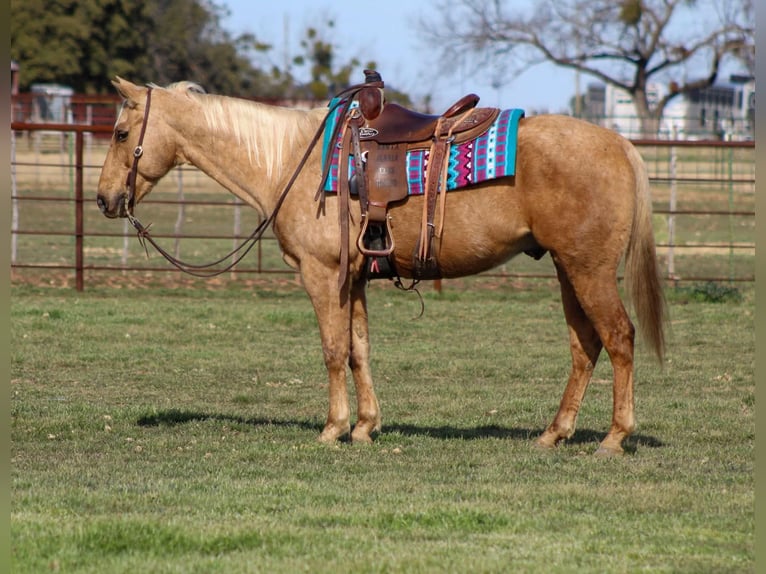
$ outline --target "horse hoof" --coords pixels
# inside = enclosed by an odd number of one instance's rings
[[[317,441],[322,444],[332,444],[337,441],[333,438],[329,436],[324,433],[323,433],[318,436]]]
[[[535,447],[540,450],[551,451],[555,449],[557,445],[557,440],[550,437],[545,438],[545,435],[541,435],[534,443]]]
[[[541,453],[550,453],[556,451],[556,445],[551,445],[539,442],[538,440],[533,443],[533,448],[537,451]]]
[[[344,431],[339,430],[334,427],[330,426],[325,428],[319,436],[318,441],[325,444],[332,444],[334,443],[349,433],[348,429]]]
[[[372,433],[362,428],[356,427],[351,434],[351,439],[353,443],[358,444],[372,444],[373,442]],[[371,431],[376,433],[376,428]]]

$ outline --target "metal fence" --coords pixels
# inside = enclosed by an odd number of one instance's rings
[[[31,274],[73,274],[75,288],[83,291],[86,282],[109,274],[178,272],[160,257],[147,258],[127,223],[105,219],[95,205],[95,189],[107,147],[105,136],[113,127],[105,126],[13,122],[11,126],[12,223],[11,238],[11,265],[15,278]],[[754,281],[755,259],[755,207],[754,142],[684,141],[634,141],[649,168],[652,186],[658,253],[668,281]],[[257,214],[194,168],[179,168],[163,180],[140,207],[156,218],[152,237],[169,242],[168,250],[207,261],[218,257],[246,236],[259,222]],[[251,256],[231,271],[232,279],[246,275],[291,275],[295,273],[283,263],[274,237],[267,235]],[[482,276],[524,279],[555,279],[552,266],[522,256]]]

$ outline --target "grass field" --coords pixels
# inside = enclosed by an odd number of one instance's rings
[[[672,322],[666,363],[660,367],[642,346],[638,346],[636,376],[637,430],[621,459],[605,460],[592,456],[611,419],[611,374],[605,356],[597,368],[572,439],[553,452],[540,452],[532,443],[555,413],[568,371],[567,337],[557,292],[545,282],[525,289],[506,281],[449,282],[441,295],[425,290],[426,315],[418,319],[418,298],[377,283],[370,287],[370,311],[374,374],[385,426],[372,446],[317,444],[326,409],[326,382],[315,318],[305,294],[290,282],[191,282],[181,286],[96,287],[84,291],[12,284],[11,315],[11,571],[21,573],[459,572],[600,573],[754,572],[755,318],[754,287],[696,286],[668,290]]]

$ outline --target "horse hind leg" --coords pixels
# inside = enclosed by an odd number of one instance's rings
[[[576,296],[568,277],[561,267],[556,264],[565,316],[568,327],[572,365],[568,381],[556,415],[553,421],[536,441],[538,445],[545,448],[553,448],[562,440],[570,439],[575,431],[577,416],[602,347],[601,340],[592,323],[585,313]]]
[[[634,401],[634,349],[635,329],[618,294],[616,282],[613,277],[610,283],[602,283],[603,287],[585,296],[587,302],[584,307],[591,318],[609,356],[613,371],[613,410],[611,426],[606,436],[601,442],[596,453],[599,456],[611,456],[623,454],[622,441],[633,433],[635,426]]]
[[[574,277],[568,275],[578,302],[592,325],[609,356],[613,371],[613,412],[611,425],[606,437],[602,440],[596,453],[599,457],[623,454],[622,443],[635,429],[634,402],[634,347],[635,329],[620,298],[614,271],[606,266],[588,273],[582,273]]]

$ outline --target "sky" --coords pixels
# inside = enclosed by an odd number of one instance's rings
[[[219,0],[231,13],[221,24],[234,36],[248,31],[259,41],[273,45],[271,60],[281,68],[285,67],[285,54],[291,57],[302,53],[300,42],[309,26],[317,28],[325,41],[330,40],[337,51],[337,62],[346,63],[355,57],[362,62],[374,61],[386,85],[408,94],[418,109],[427,93],[432,97],[431,113],[442,113],[462,96],[472,92],[480,96],[482,106],[506,108],[521,108],[529,112],[567,112],[571,100],[579,88],[581,94],[595,78],[547,63],[538,64],[517,77],[507,78],[501,86],[492,86],[493,69],[467,70],[457,65],[450,67],[439,61],[436,49],[428,49],[420,36],[421,22],[429,13],[434,0]],[[692,8],[681,8],[675,24],[680,30],[701,29],[715,16],[709,2],[701,1]],[[352,82],[362,82],[364,78],[361,65],[358,74],[352,77]],[[724,82],[731,70],[726,66],[719,77]],[[525,3],[531,4],[535,0],[513,0],[514,6]],[[326,23],[331,18],[335,23],[334,29],[327,28]]]
[[[420,18],[426,15],[430,2],[407,0],[368,1],[364,0],[221,0],[221,4],[229,10],[230,16],[222,21],[223,27],[235,36],[245,32],[253,33],[259,41],[273,44],[273,61],[282,68],[287,46],[291,56],[301,53],[299,43],[308,27],[313,26],[320,30],[326,30],[324,24],[329,18],[335,22],[332,42],[338,53],[338,61],[344,63],[355,57],[361,62],[374,61],[386,85],[406,93],[417,103],[428,93],[432,96],[432,113],[441,113],[461,97],[471,92],[479,94],[483,106],[555,112],[566,110],[576,90],[574,72],[547,64],[539,65],[498,88],[493,87],[490,71],[480,74],[451,69],[440,75],[445,66],[437,61],[435,51],[427,50],[418,35]],[[352,81],[364,81],[361,66],[357,77],[352,77]],[[583,91],[589,80],[581,76],[580,82]]]

